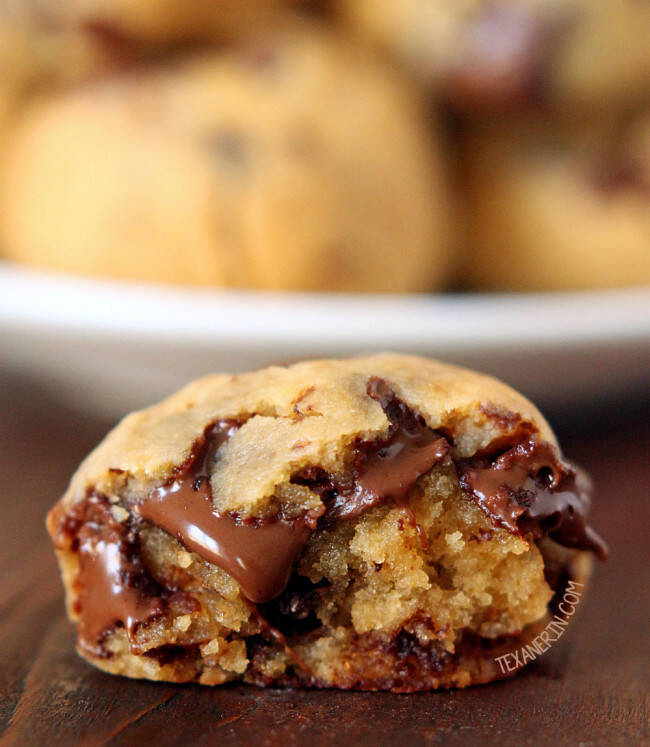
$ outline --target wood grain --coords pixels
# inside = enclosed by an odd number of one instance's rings
[[[43,523],[45,512],[63,490],[75,465],[111,425],[80,416],[62,407],[30,384],[4,375],[0,380],[0,458],[3,517],[0,526],[0,725],[2,745],[209,744],[409,745],[448,744],[642,744],[648,741],[648,664],[649,577],[647,529],[650,520],[648,447],[650,434],[647,410],[595,412],[586,420],[562,433],[566,454],[582,463],[594,476],[601,494],[594,511],[594,524],[612,545],[612,558],[599,568],[578,614],[577,624],[540,659],[512,681],[460,691],[407,695],[258,689],[239,685],[215,689],[138,682],[105,675],[85,664],[74,652],[74,632],[64,616],[60,583]]]

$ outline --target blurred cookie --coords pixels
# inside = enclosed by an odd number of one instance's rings
[[[373,57],[336,36],[301,26],[228,51],[209,53],[152,70],[107,81],[40,102],[27,112],[13,139],[1,187],[1,238],[9,258],[45,267],[81,273],[179,283],[226,285],[243,287],[365,291],[415,291],[441,286],[447,274],[449,216],[441,158],[414,93]]]
[[[525,104],[536,104],[567,109],[628,103],[650,96],[650,3],[631,0],[337,0],[344,16],[351,25],[389,49],[416,74],[462,108],[479,109]]]
[[[464,278],[473,286],[491,289],[533,290],[610,287],[650,283],[650,121],[649,117],[642,120],[576,134],[555,131],[549,128],[492,131],[471,137],[468,153],[469,210],[468,217],[470,232],[468,255],[463,263]]]
[[[2,3],[0,7],[0,122],[34,86],[38,83],[77,81],[105,67],[109,56],[108,50],[101,44],[97,44],[88,36],[78,30],[64,29],[38,24],[25,6]]]
[[[33,29],[54,32],[88,31],[141,44],[167,45],[172,42],[211,40],[249,32],[251,22],[258,25],[267,22],[279,8],[300,4],[300,0],[70,0],[63,2],[56,0],[6,0],[0,13],[12,21],[24,24],[26,19]]]
[[[128,66],[196,42],[223,42],[268,24],[292,0],[142,0],[72,0],[66,3],[55,0],[6,0],[0,4],[0,124],[4,112],[17,107],[24,96],[39,88],[45,89],[85,80],[94,76]]]
[[[142,42],[164,44],[171,42],[221,39],[250,32],[252,24],[258,27],[269,22],[278,10],[289,5],[299,5],[301,0],[72,0],[66,3],[64,9],[54,0],[58,12],[65,15],[68,22],[89,25],[105,29],[110,33]]]
[[[604,559],[608,549],[586,522],[591,487],[588,478],[563,458],[548,424],[530,402],[497,380],[466,370],[416,357],[388,354],[347,360],[321,360],[234,376],[214,375],[195,382],[158,405],[126,417],[84,461],[47,520],[62,573],[69,616],[77,623],[78,653],[102,670],[131,677],[217,685],[235,679],[266,686],[335,687],[345,689],[415,691],[488,682],[515,671],[498,660],[528,650],[523,663],[534,659],[553,613],[565,625],[580,599],[591,565],[590,552]]]
[[[119,45],[117,39],[81,24],[69,22],[59,15],[68,5],[64,4],[48,6],[47,2],[32,3],[25,0],[9,0],[0,4],[0,85],[42,78],[47,83],[54,81],[77,82],[92,73],[106,68]]]

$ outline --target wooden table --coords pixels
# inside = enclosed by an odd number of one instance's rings
[[[2,517],[0,524],[0,728],[6,745],[103,744],[284,744],[335,745],[514,744],[636,745],[647,741],[649,588],[648,547],[650,465],[648,455],[650,430],[648,409],[607,410],[582,419],[569,430],[566,417],[560,433],[567,454],[583,464],[594,475],[601,495],[593,514],[593,523],[612,545],[612,558],[598,569],[574,627],[540,659],[512,681],[460,691],[410,695],[316,691],[264,690],[238,685],[213,689],[130,681],[97,672],[75,655],[73,629],[64,617],[61,585],[43,522],[45,512],[63,490],[76,463],[102,436],[109,425],[74,413],[50,399],[36,387],[7,374],[0,376],[0,453]]]

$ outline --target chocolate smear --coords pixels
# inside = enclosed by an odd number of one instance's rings
[[[585,521],[590,505],[591,484],[587,476],[569,463],[562,460],[556,447],[545,441],[530,438],[508,450],[490,463],[466,464],[458,466],[461,487],[473,497],[484,512],[496,523],[514,533],[525,534],[532,532],[536,537],[549,536],[558,543],[568,547],[592,551],[602,560],[609,554],[606,544]]]
[[[448,441],[428,427],[423,419],[398,398],[386,381],[373,376],[368,383],[367,389],[368,395],[379,402],[391,423],[391,434],[386,442],[362,445],[359,450],[360,457],[357,466],[359,488],[363,493],[391,499],[402,506],[406,506],[409,494],[416,481],[431,470],[434,465],[443,460],[449,451]]]
[[[330,524],[336,521],[356,518],[365,511],[387,499],[391,499],[404,509],[412,525],[420,531],[408,502],[409,493],[418,479],[428,472],[449,453],[449,445],[447,440],[428,427],[423,419],[400,400],[387,382],[379,377],[372,377],[367,384],[367,395],[379,402],[390,422],[389,434],[385,439],[358,443],[351,475],[346,478],[337,478],[319,468],[309,467],[293,477],[293,481],[305,485],[320,494],[327,507],[321,523]]]
[[[228,514],[220,514],[213,509],[210,481],[210,472],[218,450],[240,426],[236,421],[222,420],[210,428],[187,464],[166,484],[156,489],[143,501],[134,507],[134,512],[178,538],[185,547],[223,569],[237,581],[246,597],[255,603],[270,601],[285,588],[296,560],[315,527],[316,517],[307,516],[290,520],[281,518],[255,523],[242,521]]]
[[[79,644],[92,655],[105,657],[110,654],[103,648],[103,641],[109,631],[118,626],[125,627],[131,640],[139,625],[149,622],[165,612],[164,591],[150,575],[141,561],[137,534],[127,525],[114,519],[109,502],[104,495],[92,494],[84,501],[76,505],[64,524],[63,531],[78,527],[74,540],[79,552],[79,570],[76,584],[80,588],[75,610],[79,615]]]

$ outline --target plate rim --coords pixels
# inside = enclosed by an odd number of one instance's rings
[[[587,291],[523,293],[350,294],[265,291],[178,287],[66,275],[0,261],[0,329],[57,335],[86,335],[130,341],[140,340],[184,347],[218,343],[244,347],[281,345],[288,349],[317,343],[319,347],[364,347],[399,345],[403,348],[435,345],[440,349],[506,349],[522,345],[563,346],[608,343],[624,345],[650,341],[650,286]]]

